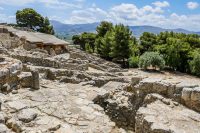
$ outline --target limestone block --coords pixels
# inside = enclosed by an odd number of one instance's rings
[[[131,85],[134,86],[140,82],[141,80],[145,78],[146,77],[140,76],[133,76],[131,80]]]
[[[19,75],[18,76],[20,83],[20,85],[23,87],[32,87],[32,76],[31,72],[23,72]]]
[[[181,99],[182,103],[187,104],[185,105],[190,105],[191,100],[191,96],[193,89],[191,88],[183,88],[181,96]]]
[[[33,70],[31,71],[32,75],[32,88],[36,90],[40,89],[39,80],[39,72],[37,70]]]
[[[191,94],[191,105],[193,109],[200,112],[200,87],[195,87],[197,88],[194,88]]]

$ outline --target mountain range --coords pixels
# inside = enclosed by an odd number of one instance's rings
[[[51,23],[53,26],[55,31],[58,36],[68,37],[69,39],[72,35],[79,34],[80,34],[84,32],[96,32],[96,27],[101,23],[97,23],[79,24],[65,24],[58,21],[52,20],[51,19]],[[183,29],[180,28],[176,29],[166,29],[158,27],[152,26],[145,25],[141,26],[129,26],[129,27],[132,31],[135,37],[139,38],[142,34],[144,32],[149,32],[153,33],[158,34],[161,32],[167,31],[171,31],[180,33],[193,34],[199,34],[200,36],[200,32],[196,32]]]

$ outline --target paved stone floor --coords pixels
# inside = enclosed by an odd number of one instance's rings
[[[51,131],[57,133],[93,133],[114,133],[123,132],[122,129],[116,128],[115,123],[111,121],[100,106],[93,103],[92,101],[102,89],[90,86],[83,86],[80,84],[64,84],[57,82],[50,81],[46,80],[42,80],[40,84],[41,84],[41,89],[37,91],[33,91],[27,88],[21,89],[19,90],[18,94],[10,94],[1,99],[5,102],[4,103],[2,109],[6,114],[6,116],[12,118],[8,122],[9,124],[22,131],[27,133],[32,132],[49,132]]]

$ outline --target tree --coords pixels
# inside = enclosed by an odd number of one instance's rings
[[[137,56],[132,56],[128,59],[129,63],[129,67],[132,68],[137,68],[139,64],[139,57]]]
[[[97,33],[97,36],[95,42],[96,50],[99,55],[100,53],[100,56],[104,56],[105,55],[101,55],[106,52],[102,51],[102,47],[106,46],[104,45],[102,41],[107,32],[111,31],[113,27],[113,24],[109,22],[105,21],[102,21],[100,25],[99,26],[98,25],[96,29]],[[105,46],[102,46],[103,45]]]
[[[200,53],[196,53],[194,56],[193,60],[190,62],[190,69],[192,73],[193,74],[199,76],[200,76]]]
[[[110,56],[111,48],[113,40],[113,32],[112,31],[108,31],[105,36],[100,38],[101,44],[99,48],[99,51],[101,51],[100,54],[100,56],[106,59],[110,60],[112,58]]]
[[[76,45],[80,45],[80,48],[85,51],[86,49],[86,43],[87,45],[87,51],[89,48],[93,50],[89,51],[92,52],[90,51],[94,52],[95,48],[95,44],[96,34],[92,33],[89,33],[85,32],[80,35],[74,35],[72,38],[74,44]]]
[[[189,53],[191,50],[190,44],[179,39],[173,38],[168,38],[166,44],[164,44],[162,51],[159,53],[163,54],[166,61],[166,65],[167,65],[173,69],[173,70],[177,70],[182,72],[186,72],[189,71],[189,66],[188,62],[189,58]]]
[[[133,45],[132,33],[128,27],[123,25],[124,24],[118,24],[120,25],[116,25],[113,30],[113,42],[112,42],[110,55],[113,59],[114,58],[118,60],[122,60],[123,61],[123,65],[125,68],[126,64],[126,60],[128,59],[131,54],[130,46]]]
[[[99,26],[98,25],[96,29],[97,33],[97,36],[100,37],[104,37],[108,31],[109,31],[113,28],[113,24],[109,22],[105,21],[102,21],[100,25]]]
[[[81,43],[80,35],[73,35],[72,38],[73,43],[76,45],[80,45]]]
[[[37,27],[41,27],[43,23],[44,19],[42,16],[33,9],[29,8],[26,8],[21,11],[19,9],[16,13],[16,19],[17,25],[23,27],[27,27],[31,29],[36,30],[39,28]]]
[[[147,51],[153,51],[153,46],[158,43],[156,41],[157,38],[155,34],[147,32],[144,32],[140,38],[140,43],[141,47],[140,50],[141,54],[142,54]]]
[[[81,42],[81,48],[84,50],[86,50],[85,47],[87,43],[91,46],[90,47],[94,53],[95,48],[95,44],[96,34],[92,33],[83,32],[85,33],[81,34],[80,38]]]
[[[48,18],[49,17],[45,17],[43,24],[39,30],[39,31],[43,33],[52,34],[53,35],[55,33],[52,25],[51,26]]]
[[[140,57],[139,62],[139,67],[144,69],[148,69],[148,67],[152,67],[151,66],[156,69],[157,68],[161,69],[165,66],[165,62],[161,55],[159,53],[155,52],[146,52]]]
[[[54,34],[53,26],[51,26],[48,18],[47,17],[45,18],[43,17],[33,9],[31,8],[26,8],[20,11],[19,9],[16,13],[16,21],[18,26],[23,27],[27,27],[33,30],[38,31],[49,34]]]

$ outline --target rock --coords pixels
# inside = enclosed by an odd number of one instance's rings
[[[4,62],[5,60],[5,58],[0,57],[0,62]]]
[[[143,78],[144,80],[144,77],[142,76],[136,76],[132,77],[131,81],[131,85],[134,86],[139,83]]]
[[[11,129],[17,133],[21,133],[22,131],[22,124],[18,121],[13,118],[12,118],[10,119],[6,122],[6,125]]]
[[[97,103],[102,107],[103,107],[106,112],[106,114],[110,116],[111,120],[115,122],[118,127],[128,128],[132,130],[133,130],[135,121],[135,111],[134,107],[131,107],[131,103],[129,97],[132,97],[133,94],[126,91],[127,90],[127,86],[129,86],[129,84],[127,83],[115,82],[111,81],[101,87],[101,89],[107,91],[104,93],[99,93],[99,95],[93,100],[97,105]]]
[[[9,84],[4,84],[1,89],[2,92],[6,94],[10,92],[11,90],[11,88]]]
[[[8,106],[10,108],[16,111],[18,111],[27,107],[27,105],[19,101],[14,101],[6,103]]]
[[[138,111],[137,110],[136,121],[135,132],[138,133],[147,133],[145,132],[152,133],[179,133],[184,132],[195,133],[199,132],[200,128],[200,114],[188,109],[181,105],[172,107],[166,104],[159,100],[157,100],[150,104],[149,104],[145,107],[140,107]]]
[[[17,94],[18,92],[18,90],[12,90],[12,94]]]
[[[183,88],[181,96],[181,100],[182,104],[186,105],[188,107],[200,112],[200,87],[196,87],[194,88]]]
[[[9,133],[10,132],[8,128],[3,124],[0,123],[0,133]]]
[[[40,89],[39,80],[39,72],[37,70],[33,70],[31,71],[32,75],[32,88],[36,90]]]
[[[37,116],[37,114],[35,110],[33,109],[23,109],[23,110],[19,112],[18,117],[19,120],[25,123],[28,123],[34,120]]]
[[[50,54],[51,56],[55,56],[56,54],[55,50],[52,48],[50,48]]]
[[[20,85],[23,87],[28,87],[26,88],[31,87],[32,87],[32,81],[33,83],[32,79],[32,75],[31,72],[23,72],[19,75],[18,76],[20,83]]]
[[[191,101],[191,96],[193,89],[191,88],[183,88],[181,96],[182,103],[187,104],[185,105],[189,105]]]
[[[1,124],[5,124],[5,119],[4,114],[0,112],[0,124],[3,123]]]
[[[1,112],[2,108],[1,105],[2,107],[2,102],[0,100],[0,110]]]
[[[62,82],[68,83],[77,84],[81,82],[80,80],[74,77],[70,78],[68,77],[64,77],[59,81]]]
[[[66,133],[67,130],[69,133],[76,133],[72,128],[70,125],[66,124],[62,125],[61,125],[60,129],[54,132],[57,133]]]

